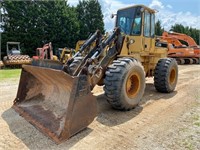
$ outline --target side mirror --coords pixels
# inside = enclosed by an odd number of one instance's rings
[[[117,14],[111,14],[111,18],[113,19]]]

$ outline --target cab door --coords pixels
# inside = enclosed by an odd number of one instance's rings
[[[143,41],[144,51],[146,52],[150,52],[153,48],[154,50],[155,38],[154,40],[155,24],[155,15],[152,13],[150,13],[146,10],[145,9],[144,16],[144,22],[143,35],[144,36],[143,39],[142,43]]]

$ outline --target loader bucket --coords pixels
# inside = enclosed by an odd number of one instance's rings
[[[81,76],[77,77],[71,76],[60,69],[62,67],[57,64],[53,64],[46,62],[48,63],[37,63],[37,66],[31,65],[25,65],[22,67],[22,71],[18,90],[16,98],[14,101],[13,107],[15,110],[17,112],[28,121],[45,134],[51,138],[58,144],[87,127],[94,119],[96,117],[97,111],[96,98],[91,94],[90,87],[87,76]]]

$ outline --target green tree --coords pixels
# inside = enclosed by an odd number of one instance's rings
[[[43,40],[46,42],[50,41],[52,42],[54,47],[58,48],[59,47],[63,47],[67,46],[70,47],[74,47],[79,35],[79,23],[77,19],[76,12],[74,8],[69,7],[69,5],[64,1],[56,0],[58,1],[49,1],[47,2],[43,1],[39,2],[44,6],[41,8],[45,8],[44,9],[40,11],[43,11],[41,17],[44,24],[43,34],[44,34]]]
[[[170,27],[172,28],[169,30],[176,32],[183,33],[187,32],[186,31],[185,27],[181,24],[176,24]]]
[[[190,27],[186,26],[186,27],[181,24],[176,24],[170,27],[172,28],[169,30],[176,32],[185,34],[190,36],[195,40],[197,44],[200,44],[200,36],[199,38],[200,34],[200,30]]]
[[[155,34],[159,36],[161,36],[164,31],[164,28],[161,27],[161,21],[159,19],[155,24]]]
[[[2,35],[2,51],[5,52],[6,46],[6,42],[9,41],[19,41],[21,37],[23,37],[26,31],[25,28],[26,25],[22,22],[25,22],[26,13],[28,5],[27,6],[25,1],[21,1],[17,3],[16,3],[9,1],[4,1],[2,4],[2,5],[6,10],[6,11],[3,17],[4,19],[4,24],[3,26],[4,32]],[[22,31],[24,32],[19,32]],[[16,18],[18,19],[15,19]]]
[[[81,0],[83,1],[79,1],[79,3],[76,8],[79,22],[80,28],[80,39],[86,39],[90,34],[95,32],[98,28],[103,34],[105,32],[104,27],[103,16],[100,4],[99,4],[98,0]]]
[[[55,48],[67,46],[69,47],[73,47],[78,39],[79,33],[79,22],[78,22],[75,9],[70,7],[65,0],[57,0],[53,1],[49,0],[43,1],[35,1],[31,0],[23,1],[13,1],[4,1],[3,6],[7,12],[4,16],[5,24],[3,27],[4,31],[3,35],[3,44],[1,45],[6,45],[6,41],[17,41],[21,42],[24,53],[31,55],[35,55],[35,49],[42,46],[46,42],[52,42],[54,47]]]

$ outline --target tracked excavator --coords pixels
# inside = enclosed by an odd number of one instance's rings
[[[21,55],[20,48],[20,42],[7,42],[7,48],[6,53],[7,51],[7,56],[4,56],[3,61],[4,65],[8,67],[17,68],[21,67],[24,64],[30,64],[32,60],[31,59],[28,55]]]
[[[168,57],[171,58],[175,58],[178,64],[188,64],[197,63],[196,58],[195,60],[195,56],[194,49],[186,46],[187,45],[183,45],[178,39],[171,37],[165,37],[161,36],[163,37],[159,37],[159,42],[163,44],[164,46],[168,48]]]
[[[156,47],[154,30],[155,26],[155,11],[143,5],[137,5],[124,8],[117,11],[116,18],[115,28],[109,36],[103,38],[99,29],[88,39],[84,42],[79,51],[63,65],[52,62],[40,61],[36,62],[31,65],[23,65],[18,91],[12,107],[23,117],[41,131],[52,139],[57,143],[61,143],[85,128],[92,122],[97,115],[97,102],[96,98],[91,92],[95,85],[104,85],[105,97],[110,105],[114,108],[120,110],[129,110],[137,106],[143,96],[145,88],[145,77],[154,77],[154,81],[155,89],[159,92],[168,93],[174,91],[178,77],[178,68],[175,59],[171,58],[167,58],[167,48]],[[87,49],[95,41],[95,46],[91,47],[89,51]]]
[[[162,39],[167,41],[169,43],[168,46],[169,50],[168,52],[168,56],[176,59],[179,64],[199,64],[200,62],[200,46],[196,44],[196,43],[193,38],[185,34],[174,32],[168,32],[164,31],[162,35]],[[180,40],[186,42],[187,44],[187,46],[182,44],[180,41]]]

